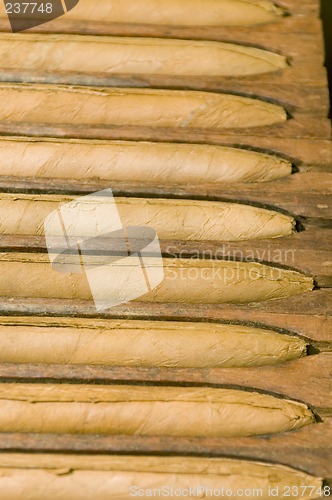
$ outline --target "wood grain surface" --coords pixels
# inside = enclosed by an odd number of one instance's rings
[[[326,418],[323,422],[289,433],[272,436],[237,438],[228,439],[224,438],[213,439],[209,438],[174,438],[107,436],[91,436],[16,434],[7,433],[0,435],[0,449],[4,452],[12,451],[47,452],[67,452],[83,454],[89,454],[92,460],[95,453],[106,454],[156,455],[222,457],[222,456],[276,463],[290,466],[319,477],[323,476],[326,484],[332,485],[331,441],[329,437],[332,432],[332,418]]]
[[[304,403],[313,407],[319,418],[323,418],[327,413],[332,415],[332,404],[326,400],[326,394],[332,393],[332,382],[331,373],[332,353],[321,353],[271,367],[238,368],[187,369],[167,368],[138,368],[86,366],[42,365],[17,365],[0,365],[0,380],[42,382],[52,380],[91,383],[117,383],[126,382],[144,384],[183,385],[225,387],[238,387],[281,395]]]
[[[264,327],[302,336],[309,341],[308,357],[271,367],[200,369],[146,369],[94,366],[10,364],[0,364],[0,380],[4,382],[113,384],[128,383],[159,385],[227,386],[253,389],[295,399],[310,405],[317,417],[318,423],[294,432],[271,436],[240,438],[197,439],[148,437],[14,434],[0,434],[0,452],[61,452],[90,455],[133,454],[137,455],[224,456],[284,464],[323,478],[332,487],[332,258],[331,254],[332,234],[332,156],[331,125],[327,117],[329,107],[319,0],[278,0],[278,4],[287,10],[288,16],[260,27],[178,27],[116,24],[94,21],[84,22],[65,16],[28,32],[160,37],[230,42],[272,50],[287,57],[290,66],[273,74],[236,78],[198,78],[95,74],[47,73],[2,69],[1,82],[29,82],[91,86],[188,89],[232,93],[264,99],[284,106],[290,116],[286,123],[269,127],[225,131],[169,129],[155,127],[75,126],[67,122],[61,125],[0,122],[0,134],[33,138],[48,137],[55,141],[70,138],[94,141],[118,139],[181,143],[220,144],[276,154],[291,161],[294,167],[292,176],[264,184],[166,185],[114,182],[111,186],[115,196],[205,199],[242,202],[279,210],[296,216],[298,232],[282,239],[240,243],[164,241],[161,249],[165,256],[201,256],[210,258],[253,259],[298,269],[315,278],[316,287],[313,292],[285,299],[242,305],[193,305],[128,303],[97,314],[92,302],[84,301],[0,298],[0,314],[15,325],[15,318],[27,316],[42,325],[44,318],[75,318],[83,324],[86,317],[106,321],[113,318],[185,321],[222,322]],[[0,192],[55,193],[84,195],[110,187],[109,181],[72,179],[48,179],[0,176]],[[14,235],[0,237],[0,251],[31,252],[46,252],[44,237],[22,237]],[[0,16],[0,31],[9,32],[8,20]]]
[[[304,67],[288,68],[270,75],[266,75],[251,77],[239,77],[235,78],[227,77],[189,77],[138,75],[116,75],[99,73],[89,74],[69,72],[59,72],[49,73],[29,70],[3,70],[0,75],[0,82],[63,84],[69,84],[89,87],[94,86],[105,87],[166,88],[209,91],[225,93],[234,93],[251,97],[262,97],[267,100],[275,102],[285,107],[290,114],[299,113],[305,113],[315,117],[327,117],[329,110],[329,94],[327,88],[320,81],[325,80],[325,70],[313,68]],[[299,94],[297,86],[300,82],[303,86]],[[308,81],[308,75],[313,75],[313,81]]]
[[[187,129],[176,127],[162,127],[136,126],[130,125],[126,126],[108,125],[73,125],[66,123],[65,118],[62,124],[18,122],[8,122],[0,121],[0,135],[23,135],[35,137],[43,136],[61,138],[106,139],[140,140],[173,142],[179,140],[180,135],[183,142],[193,142],[204,141],[210,143],[217,141],[225,143],[225,137],[231,137],[234,144],[239,140],[239,129],[228,129],[223,131],[205,128],[193,128]],[[284,139],[291,138],[312,140],[313,139],[329,139],[331,135],[331,124],[328,119],[317,116],[297,113],[290,117],[285,123],[268,126],[241,128],[241,135],[246,136],[250,135],[254,137],[265,137],[271,136]]]
[[[292,175],[263,185],[259,183],[239,183],[235,185],[226,183],[212,184],[202,182],[198,185],[191,184],[181,185],[167,185],[153,182],[143,185],[137,182],[128,183],[116,181],[112,182],[112,189],[114,196],[138,197],[198,199],[204,200],[237,201],[254,205],[268,207],[290,213],[298,218],[332,219],[331,195],[332,191],[332,173],[304,172]],[[0,191],[11,193],[37,193],[86,195],[109,187],[110,181],[67,179],[47,179],[20,177],[0,177]]]
[[[4,316],[68,317],[93,318],[154,319],[158,320],[205,321],[238,322],[246,324],[258,324],[287,330],[304,336],[315,341],[324,342],[324,348],[328,348],[332,340],[331,335],[332,289],[319,289],[306,294],[285,299],[280,299],[267,302],[235,305],[226,304],[214,305],[194,304],[196,305],[159,304],[135,302],[115,307],[101,313],[96,312],[93,302],[87,301],[55,299],[51,300],[39,299],[22,299],[2,298],[0,306],[0,314]],[[327,394],[327,399],[331,396]]]

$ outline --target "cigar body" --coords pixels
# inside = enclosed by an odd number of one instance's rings
[[[0,318],[0,363],[34,363],[114,366],[154,368],[152,367],[196,368],[265,366],[286,362],[306,355],[307,342],[295,336],[285,335],[262,328],[227,324],[188,322],[129,320],[99,320],[57,319],[47,318],[43,319],[23,318]]]
[[[18,177],[43,179],[50,178],[93,180],[93,179],[147,183],[184,184],[211,183],[262,182],[269,181],[291,175],[292,167],[290,162],[271,155],[233,148],[203,144],[181,144],[121,141],[65,140],[13,138],[0,138],[0,153],[2,160],[1,175]]]
[[[250,303],[288,297],[309,292],[314,288],[313,279],[295,271],[263,265],[259,263],[200,259],[165,258],[163,262],[164,279],[156,288],[142,296],[138,292],[136,300],[144,302],[194,304],[205,303]],[[0,296],[19,298],[73,299],[92,300],[92,294],[85,274],[58,272],[52,268],[48,254],[1,253],[0,258]],[[108,281],[114,279],[114,269],[119,277],[133,274],[133,281],[125,284],[135,291],[135,272],[136,261],[128,257],[119,261],[109,271],[106,266],[96,267],[93,277],[95,287],[106,302],[110,300],[115,300],[123,294],[122,281],[116,282],[111,298],[109,295]],[[149,275],[153,274],[155,266],[160,271],[160,263],[155,263],[153,258],[146,258],[143,263]],[[90,260],[91,268],[94,260]]]
[[[68,204],[77,201],[77,207],[84,206],[85,217],[80,224],[80,236],[92,236],[87,232],[92,229],[88,223],[88,215],[94,211],[96,205],[102,207],[109,205],[109,211],[111,215],[114,202],[124,227],[129,226],[141,226],[148,227],[156,231],[160,240],[231,241],[260,240],[267,238],[277,238],[292,234],[295,229],[295,222],[294,218],[276,211],[236,203],[193,200],[138,198],[110,197],[108,201],[103,197],[90,197],[81,198],[72,196],[9,194],[0,194],[0,234],[43,235],[48,228],[48,218],[52,212],[60,210]],[[81,213],[73,214],[72,219],[80,220]],[[51,236],[61,236],[61,234],[55,233]]]
[[[134,3],[130,0],[123,0],[119,2],[115,0],[99,0],[98,5],[92,0],[86,0],[81,2],[67,14],[67,19],[74,21],[89,21],[107,23],[160,25],[177,26],[215,26],[250,25],[263,24],[279,20],[284,11],[269,0],[150,0],[138,0]]]
[[[0,108],[0,120],[9,123],[18,123],[25,122],[31,124],[105,126],[172,127],[206,129],[212,128],[216,130],[223,129],[257,127],[283,123],[287,120],[287,113],[281,106],[256,99],[233,95],[194,91],[178,90],[84,87],[53,85],[0,84],[0,98],[7,106]]]
[[[322,479],[291,468],[275,464],[262,463],[245,460],[218,458],[135,456],[93,455],[93,461],[89,455],[38,454],[1,453],[0,494],[2,498],[14,500],[26,500],[27,491],[33,492],[33,500],[44,500],[52,491],[52,500],[82,500],[89,491],[93,492],[93,498],[97,500],[128,500],[140,494],[140,498],[149,498],[151,492],[164,489],[164,492],[180,490],[187,492],[193,491],[197,495],[205,492],[227,490],[234,492],[241,490],[259,491],[259,498],[269,500],[271,491],[286,491],[287,487],[294,491],[304,491],[300,496],[293,497],[305,500],[317,497],[316,493],[323,485]]]
[[[208,437],[235,437],[272,434],[290,431],[315,423],[315,417],[306,405],[268,395],[240,390],[226,389],[152,386],[99,386],[55,384],[0,384],[0,432],[24,432],[78,434],[91,434],[159,436]]]
[[[243,76],[274,72],[287,67],[286,57],[260,49],[232,44],[217,42],[148,38],[110,37],[63,35],[36,35],[16,34],[14,38],[0,33],[0,54],[1,66],[5,71],[13,69],[22,72],[26,69],[32,76],[34,71],[43,72],[62,73],[71,72],[88,74],[124,74],[133,75],[145,74],[171,76]]]

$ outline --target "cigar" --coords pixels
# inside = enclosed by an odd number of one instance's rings
[[[105,255],[101,260],[90,255],[86,267],[82,266],[82,272],[70,273],[71,262],[64,261],[62,273],[52,268],[48,254],[34,254],[3,252],[0,256],[0,296],[18,298],[74,299],[92,300],[91,284],[100,302],[109,303],[121,303],[124,289],[123,281],[125,276],[125,289],[129,289],[136,300],[143,302],[194,304],[243,303],[258,302],[289,297],[312,291],[314,284],[313,279],[299,272],[253,262],[240,262],[220,260],[173,258],[164,258],[162,262],[164,277],[160,284],[143,295],[137,288],[137,259],[129,257],[119,259],[115,263],[105,264]],[[153,277],[161,271],[159,259],[145,257],[144,268],[147,275]],[[111,292],[109,286],[110,281],[112,285]],[[87,271],[90,277],[88,283]]]
[[[212,388],[118,385],[111,386],[95,385],[1,383],[0,388],[0,432],[75,434],[135,435],[148,436],[219,437],[239,437],[281,433],[301,428],[315,423],[315,417],[311,410],[304,404],[269,395],[228,388],[220,389]]]
[[[138,0],[134,3],[130,0],[123,0],[119,2],[115,0],[99,0],[97,4],[92,0],[86,0],[73,8],[67,15],[68,21],[80,21],[127,24],[149,24],[175,26],[218,26],[226,26],[241,25],[245,26],[269,23],[278,21],[285,11],[269,0],[220,0],[216,1],[212,0]]]
[[[67,210],[66,205],[74,206],[76,201],[78,208],[84,205],[85,218],[81,220],[82,214],[71,215],[71,226],[76,222],[80,224],[80,236],[90,236],[87,232],[90,227],[88,222],[90,214],[98,207],[109,206],[109,216],[111,216],[114,201],[123,226],[143,226],[155,230],[161,240],[212,241],[236,241],[259,240],[269,238],[277,238],[290,235],[294,232],[296,223],[294,217],[275,211],[237,203],[213,201],[169,199],[137,198],[129,198],[119,197],[107,199],[98,195],[82,198],[71,196],[47,195],[8,194],[4,193],[0,195],[0,234],[35,235],[42,235],[54,229],[48,227],[51,214],[57,211]],[[57,232],[51,236],[61,236]]]
[[[125,320],[96,320],[72,318],[10,318],[2,317],[0,321],[0,363],[61,364],[136,367],[198,368],[241,367],[275,365],[303,357],[307,354],[307,342],[301,338],[258,327],[229,324],[167,321]]]
[[[260,49],[227,43],[203,41],[149,38],[109,37],[69,35],[51,35],[17,34],[13,37],[6,34],[0,34],[0,45],[1,67],[4,71],[17,70],[21,72],[27,72],[32,75],[34,71],[52,73],[62,72],[83,73],[87,75],[98,74],[158,75],[169,76],[243,76],[270,73],[287,67],[287,62],[284,56]],[[69,75],[67,83],[75,83],[75,79],[71,82]]]
[[[27,491],[32,491],[34,500],[43,500],[51,494],[53,500],[81,500],[91,491],[95,500],[113,499],[120,500],[128,500],[136,496],[142,497],[145,493],[145,498],[156,496],[153,492],[164,491],[164,494],[171,491],[192,492],[197,496],[205,494],[206,498],[221,496],[221,491],[234,493],[238,491],[255,492],[264,500],[269,500],[272,493],[280,498],[280,492],[295,491],[302,491],[301,498],[305,500],[316,498],[323,487],[322,479],[292,468],[276,464],[224,458],[200,458],[184,456],[172,457],[113,455],[92,455],[56,454],[47,453],[39,454],[2,453],[0,471],[0,497],[15,500],[25,500]]]
[[[105,126],[172,127],[223,130],[221,129],[257,127],[283,123],[287,120],[287,113],[281,106],[260,100],[235,95],[206,92],[178,90],[113,88],[50,85],[8,84],[2,83],[0,87],[0,99],[7,105],[0,108],[0,120],[15,124],[24,122],[29,124]]]
[[[234,148],[211,145],[116,141],[71,140],[10,137],[2,137],[0,141],[0,153],[2,160],[1,175],[22,178],[35,178],[40,179],[51,178],[120,181],[150,183],[196,184],[207,183],[265,182],[285,177],[292,173],[292,164],[288,161],[272,155]]]

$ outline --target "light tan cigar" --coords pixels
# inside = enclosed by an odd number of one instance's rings
[[[98,4],[93,0],[80,0],[79,4],[65,16],[67,20],[76,20],[108,23],[135,24],[149,24],[181,26],[202,26],[253,25],[278,21],[283,14],[283,10],[275,5],[269,0],[138,0],[134,3],[130,0],[98,0]]]
[[[152,386],[105,386],[61,384],[11,384],[2,383],[0,387],[0,432],[24,432],[51,433],[162,436],[205,437],[235,437],[281,433],[297,429],[315,423],[315,417],[309,408],[304,404],[254,392],[229,389]]]
[[[0,321],[0,363],[89,364],[93,365],[116,366],[198,368],[256,366],[273,365],[306,356],[307,342],[295,336],[285,335],[262,328],[227,324],[165,321],[113,320],[106,321],[85,319],[56,318],[10,318],[2,317]]]
[[[0,138],[1,175],[23,177],[78,179],[86,180],[93,179],[147,183],[177,183],[254,182],[265,182],[291,175],[292,167],[290,162],[271,155],[238,149],[212,145],[114,141],[101,141],[65,140],[13,138]]]
[[[311,291],[313,287],[313,279],[295,271],[268,266],[258,263],[239,262],[214,260],[168,258],[163,261],[165,278],[155,289],[136,299],[145,302],[188,303],[241,303],[256,302],[288,297]],[[85,274],[69,274],[55,271],[51,266],[47,254],[0,253],[0,295],[15,298],[49,298],[91,300],[92,296]],[[108,275],[106,266],[103,266],[95,278],[95,286],[106,301],[120,297],[123,293],[123,283],[119,280],[111,298],[107,286],[108,280],[115,278],[113,274]],[[117,275],[129,275],[136,270],[129,257],[117,261]],[[153,275],[154,265],[159,270],[160,263],[154,264],[153,258],[144,260],[145,268],[148,275]],[[126,284],[135,290],[135,281]]]
[[[293,217],[275,211],[234,203],[206,201],[165,199],[125,198],[115,198],[118,212],[124,226],[145,226],[156,230],[160,240],[190,240],[231,241],[258,240],[268,238],[278,238],[292,234],[295,229],[295,221]],[[44,221],[51,213],[67,203],[80,198],[71,196],[45,195],[6,194],[0,194],[0,234],[37,235],[45,235]],[[81,236],[85,235],[89,236],[83,220]],[[91,214],[96,206],[90,210]],[[109,204],[113,204],[112,198]]]
[[[142,498],[139,494],[141,490],[147,499],[153,490],[174,491],[178,489],[186,492],[194,491],[198,499],[205,493],[204,498],[217,498],[218,492],[229,490],[235,495],[238,489],[252,493],[251,498],[271,499],[271,491],[280,493],[276,498],[282,498],[282,494],[289,489],[294,492],[293,498],[300,498],[304,500],[317,497],[317,492],[322,489],[323,483],[321,479],[291,468],[275,464],[223,458],[215,458],[177,457],[93,455],[93,461],[89,455],[33,454],[0,454],[0,497],[15,500],[26,500],[28,491],[33,492],[33,500],[43,500],[51,495],[52,500],[82,500],[91,490],[95,500],[128,500],[135,497]]]
[[[255,48],[232,44],[215,42],[150,38],[99,37],[94,36],[16,34],[15,36],[0,34],[0,67],[6,70],[61,72],[117,74],[141,74],[189,76],[235,76],[259,74],[273,72],[287,67],[286,57],[274,53]]]
[[[266,126],[285,122],[287,118],[286,111],[280,106],[259,100],[234,95],[205,92],[177,90],[110,88],[65,86],[55,85],[0,84],[0,100],[7,105],[0,106],[0,121],[16,123],[25,122],[40,124],[98,125],[137,126],[224,129]]]

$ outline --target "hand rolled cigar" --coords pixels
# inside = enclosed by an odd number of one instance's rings
[[[288,297],[312,291],[314,285],[313,279],[295,271],[265,265],[258,263],[224,261],[220,260],[167,258],[163,260],[164,279],[156,288],[142,296],[137,292],[138,300],[143,302],[172,303],[249,303]],[[0,296],[16,298],[77,299],[92,300],[92,295],[85,272],[79,274],[58,272],[53,269],[46,254],[28,254],[27,253],[0,253]],[[123,295],[123,283],[114,279],[114,270],[117,276],[134,276],[132,282],[128,281],[125,285],[135,291],[136,286],[135,259],[133,264],[130,258],[121,259],[109,270],[106,265],[99,267],[97,259],[96,274],[89,274],[94,283],[94,288],[98,290],[100,300],[115,301]],[[153,259],[145,258],[143,264],[148,275],[153,275],[154,265],[160,271],[160,263],[155,264]],[[108,286],[108,280],[113,280],[112,297]],[[93,269],[93,259],[90,263]]]
[[[138,0],[134,3],[130,0],[98,0],[98,4],[93,0],[82,1],[66,15],[67,20],[127,24],[149,24],[176,26],[209,26],[248,25],[263,24],[278,21],[285,12],[269,0],[148,0]]]
[[[255,182],[270,181],[290,175],[292,171],[291,163],[275,156],[234,148],[210,145],[158,143],[121,141],[107,141],[46,139],[6,138],[0,139],[0,155],[2,159],[1,175],[5,176],[47,178],[79,179],[86,180],[93,179],[147,183],[180,183]]]
[[[192,368],[241,367],[273,365],[306,356],[308,343],[298,337],[283,334],[262,328],[227,324],[188,322],[132,320],[96,320],[72,318],[5,318],[0,318],[0,363],[34,363],[115,366]]]
[[[228,241],[234,241],[257,240],[269,238],[278,238],[292,234],[295,230],[295,218],[275,211],[235,203],[223,202],[170,199],[125,198],[117,197],[115,201],[123,226],[144,226],[154,229],[161,240]],[[88,204],[84,208],[85,214],[94,213],[98,199],[94,197],[89,208],[89,199],[70,196],[50,195],[5,194],[0,194],[0,234],[35,235],[41,235],[45,233],[44,222],[50,214],[62,206],[75,200],[84,200]],[[89,225],[82,220],[80,236],[88,236]],[[114,203],[111,197],[110,202],[110,213]],[[105,197],[101,197],[101,203],[107,203]],[[51,236],[61,236],[59,233]]]
[[[203,129],[207,128],[220,129],[258,127],[284,123],[287,119],[287,113],[281,106],[255,99],[234,95],[205,92],[178,90],[84,87],[52,85],[4,84],[0,84],[0,99],[7,105],[0,107],[0,120],[9,123],[21,123],[62,125],[113,126],[174,127]]]
[[[217,498],[222,491],[231,491],[235,496],[236,491],[258,492],[261,499],[270,500],[272,492],[294,491],[294,498],[305,500],[317,497],[317,492],[323,488],[323,480],[289,467],[274,464],[223,458],[169,457],[119,455],[93,455],[93,461],[89,455],[57,454],[37,454],[1,453],[0,458],[0,497],[15,500],[26,500],[26,491],[33,491],[33,500],[43,500],[52,494],[52,500],[82,500],[88,491],[93,491],[93,498],[97,500],[115,499],[120,500],[129,500],[143,491],[145,498],[157,496],[155,492],[179,491],[192,492],[198,497],[204,494],[206,498]]]
[[[201,41],[149,38],[103,37],[96,36],[16,34],[14,39],[11,35],[0,34],[0,55],[1,67],[5,70],[33,71],[52,73],[57,72],[65,72],[82,73],[90,75],[94,73],[111,74],[143,74],[177,76],[243,76],[274,72],[287,66],[287,62],[284,56],[260,49],[227,43]],[[67,83],[75,83],[75,79],[71,82],[69,75]],[[50,83],[54,82],[50,73]]]
[[[0,432],[88,434],[201,437],[237,437],[280,433],[302,428],[315,422],[315,416],[305,404],[260,393],[228,389],[152,386],[118,386],[55,384],[10,384],[2,383],[0,387]]]

